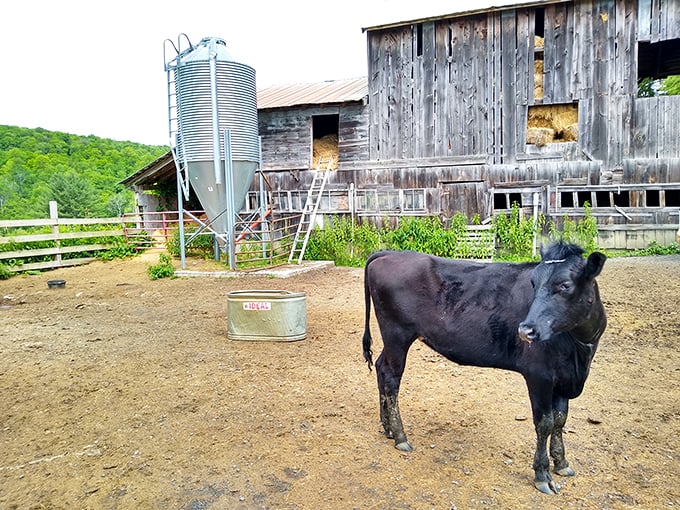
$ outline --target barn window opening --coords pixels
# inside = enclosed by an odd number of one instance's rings
[[[606,191],[599,191],[595,193],[596,205],[598,207],[611,207],[610,192]]]
[[[503,193],[494,193],[493,198],[493,204],[494,210],[507,209],[509,209],[507,202],[507,198],[505,194]]]
[[[423,27],[422,23],[420,23],[415,25],[415,50],[416,56],[423,56]]]
[[[638,97],[679,94],[675,86],[668,87],[668,80],[674,81],[680,79],[680,61],[677,57],[680,52],[680,39],[672,39],[652,43],[644,42],[638,42]]]
[[[400,201],[400,190],[396,189],[391,189],[389,190],[381,190],[377,197],[378,203],[378,211],[401,211]]]
[[[339,114],[332,114],[330,115],[320,115],[312,116],[312,138],[313,142],[312,153],[312,168],[317,169],[326,169],[331,158],[330,169],[334,170],[338,168],[339,150],[338,144],[339,124]]]
[[[630,207],[630,197],[628,191],[623,192],[617,193],[613,193],[614,205],[620,207]]]
[[[542,101],[544,97],[544,21],[545,17],[543,8],[537,8],[534,12],[535,16],[534,29],[534,62],[533,69],[534,101]]]
[[[680,190],[676,189],[666,189],[665,192],[665,207],[680,207]]]
[[[526,134],[527,138],[526,143],[531,145],[542,146],[550,143],[561,142],[568,142],[578,140],[578,103],[567,103],[565,104],[535,105],[528,107],[527,128]]]
[[[534,12],[535,24],[535,35],[543,38],[544,35],[545,12],[544,8],[536,8]]]
[[[646,190],[645,195],[645,205],[648,207],[660,207],[660,190]]]
[[[426,210],[425,203],[425,191],[422,187],[418,189],[407,189],[403,190],[403,203],[402,210],[405,212],[411,212],[424,211]]]
[[[453,31],[450,27],[448,30],[447,47],[447,56],[450,58],[454,57],[453,56]]]
[[[494,203],[494,210],[510,210],[514,204],[521,208],[522,206],[522,193],[494,193],[493,199]]]
[[[592,200],[591,193],[589,192],[577,192],[577,195],[578,207],[585,207],[587,203],[589,205],[593,204],[592,203]]]
[[[564,192],[560,193],[560,201],[561,207],[572,208],[574,207],[574,197],[572,192]]]

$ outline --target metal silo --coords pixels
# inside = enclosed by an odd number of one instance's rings
[[[252,67],[235,61],[227,50],[225,40],[209,37],[180,52],[167,64],[171,145],[178,170],[178,181],[189,182],[206,213],[216,234],[229,244],[233,243],[233,231],[234,217],[241,209],[260,160],[255,71]],[[188,195],[188,188],[183,191]]]

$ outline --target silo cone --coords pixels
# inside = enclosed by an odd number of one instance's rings
[[[191,185],[215,231],[222,233],[227,232],[227,224],[228,205],[226,199],[226,183],[224,177],[224,160],[221,160],[222,177],[221,184],[217,183],[214,174],[214,161],[198,161],[188,164]],[[233,179],[232,183],[235,203],[233,212],[238,212],[243,208],[246,196],[255,174],[258,164],[253,162],[243,161],[232,161]]]
[[[255,73],[254,69],[231,58],[222,39],[204,38],[200,43],[180,53],[169,66],[174,69],[179,132],[177,137],[178,152],[185,162],[191,184],[215,230],[219,233],[226,233],[228,216],[238,213],[243,207],[247,193],[259,163],[259,151]],[[232,210],[227,210],[228,205],[226,200],[224,130],[230,131],[231,141],[232,182],[234,202]]]

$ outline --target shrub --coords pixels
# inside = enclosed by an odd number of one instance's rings
[[[137,250],[135,246],[127,242],[122,238],[118,238],[113,242],[113,246],[107,250],[97,254],[97,258],[101,260],[108,261],[115,259],[132,257],[138,254]]]
[[[337,265],[355,267],[362,266],[369,254],[381,248],[381,236],[377,228],[372,224],[365,222],[358,224],[353,223],[351,219],[344,217],[336,219],[326,228],[322,230],[313,230],[305,251],[305,260],[333,260]]]
[[[588,254],[597,249],[596,241],[598,232],[596,219],[592,217],[592,209],[587,200],[584,205],[584,218],[580,220],[574,221],[565,216],[563,220],[561,230],[558,230],[555,224],[551,222],[549,228],[549,238],[554,241],[558,240],[566,242],[580,244]]]
[[[151,266],[147,268],[147,273],[152,280],[156,280],[162,278],[170,277],[174,276],[175,269],[171,262],[171,258],[168,254],[162,253],[159,256],[159,263]]]
[[[545,219],[543,215],[539,215],[536,221],[532,218],[525,218],[521,213],[519,203],[515,202],[511,206],[510,215],[500,214],[495,217],[494,221],[500,258],[508,260],[522,260],[531,259],[533,256],[534,237],[538,234],[539,229],[543,226]]]
[[[0,263],[0,279],[9,279],[12,275],[13,273],[8,269],[6,265]]]
[[[214,236],[206,233],[198,235],[194,238],[185,247],[185,254],[190,255],[201,256],[205,258],[212,258],[214,255]],[[174,229],[171,237],[166,244],[167,249],[170,254],[177,257],[180,253],[179,228]],[[195,231],[195,228],[185,228],[185,241],[189,239]]]

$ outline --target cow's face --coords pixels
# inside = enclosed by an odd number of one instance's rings
[[[534,289],[534,296],[528,314],[517,330],[521,339],[528,342],[549,340],[556,334],[574,329],[588,320],[598,295],[595,277],[599,275],[606,259],[605,255],[595,251],[586,260],[580,255],[570,255],[563,259],[543,259],[533,272],[531,281]]]

